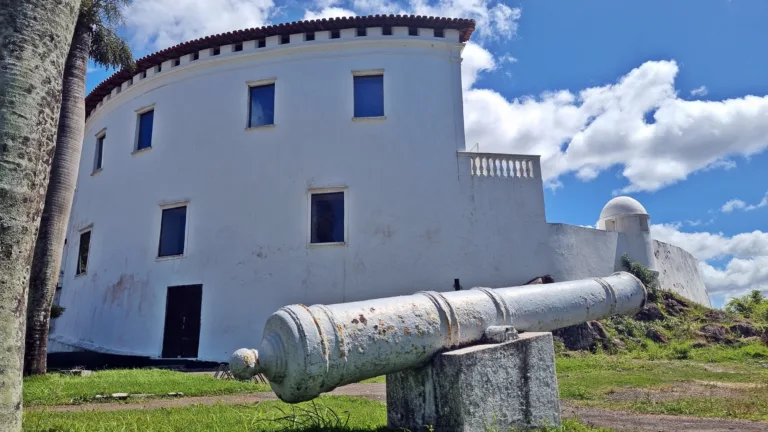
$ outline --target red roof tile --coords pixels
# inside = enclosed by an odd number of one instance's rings
[[[475,21],[471,19],[464,19],[408,15],[375,15],[369,16],[344,17],[293,22],[235,31],[209,36],[182,43],[159,51],[136,60],[136,67],[133,72],[123,69],[115,73],[92,90],[85,99],[86,116],[94,109],[99,102],[115,88],[136,75],[170,59],[176,58],[205,49],[251,40],[255,40],[273,36],[287,35],[313,31],[334,30],[362,27],[399,26],[439,29],[452,29],[460,31],[460,42],[467,42],[475,28]]]

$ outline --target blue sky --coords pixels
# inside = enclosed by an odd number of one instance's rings
[[[632,195],[646,206],[652,218],[654,237],[686,248],[702,261],[701,269],[716,304],[755,287],[768,292],[768,168],[768,56],[764,47],[768,37],[768,2],[757,0],[642,1],[588,0],[580,1],[554,0],[327,0],[274,2],[270,0],[135,0],[126,11],[126,27],[121,31],[131,42],[137,57],[192,38],[236,29],[316,17],[386,13],[407,13],[475,18],[479,26],[463,55],[464,89],[467,143],[488,151],[541,154],[548,185],[545,193],[548,221],[585,225],[594,224],[604,203],[618,193]],[[97,69],[88,73],[88,90],[109,75]]]

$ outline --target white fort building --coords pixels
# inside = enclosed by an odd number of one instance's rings
[[[558,281],[610,275],[621,268],[622,253],[660,272],[661,285],[699,303],[710,304],[694,258],[680,248],[651,239],[648,213],[637,201],[626,197],[613,198],[603,209],[595,229],[546,222],[539,155],[469,153],[465,147],[460,55],[475,26],[473,20],[404,16],[373,16],[299,22],[233,32],[187,42],[142,58],[133,72],[120,71],[99,85],[86,97],[87,123],[79,176],[64,254],[59,303],[67,309],[52,327],[52,350],[82,350],[137,356],[225,361],[237,347],[258,345],[266,318],[283,305],[345,302],[431,290],[451,291],[457,283],[466,288],[515,286],[548,274]]]

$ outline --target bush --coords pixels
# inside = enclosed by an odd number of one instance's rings
[[[61,316],[65,310],[65,308],[60,306],[56,304],[53,304],[51,308],[51,314],[50,319],[55,319]]]
[[[631,260],[631,258],[626,253],[622,255],[622,263],[626,270],[637,278],[645,285],[648,295],[648,300],[652,302],[657,303],[661,298],[659,294],[659,285],[657,273],[638,263]]]

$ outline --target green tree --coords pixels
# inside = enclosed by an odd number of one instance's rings
[[[738,314],[746,318],[758,321],[768,322],[768,298],[758,290],[752,290],[749,294],[739,297],[731,299],[725,306],[726,311]]]
[[[52,157],[60,105],[61,83],[67,51],[71,41],[81,0],[0,0],[0,432],[16,432],[21,430],[22,408],[22,366],[28,283],[31,255],[44,200]]]
[[[35,246],[29,283],[24,370],[24,374],[45,374],[47,370],[47,345],[53,299],[59,275],[66,230],[74,195],[84,135],[85,115],[84,101],[86,72],[89,57],[100,66],[133,68],[132,53],[127,43],[114,31],[122,24],[121,10],[130,0],[82,0],[80,10],[65,65],[62,86],[62,103],[58,126],[56,145],[44,207]]]

